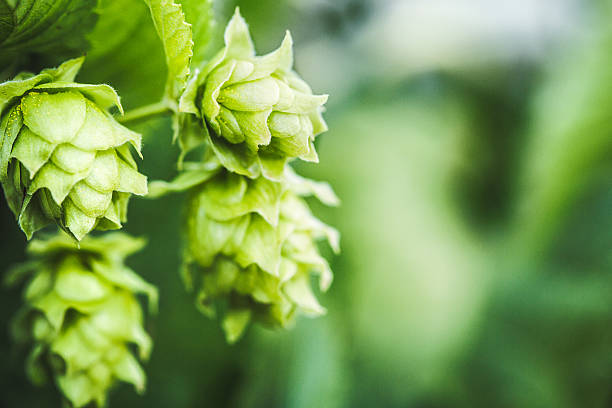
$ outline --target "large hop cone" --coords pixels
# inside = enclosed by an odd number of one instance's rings
[[[114,106],[121,107],[115,91],[106,85],[85,85],[72,82],[83,60],[78,59],[66,62],[58,68],[46,70],[35,76],[23,74],[14,80],[0,84],[0,179],[9,205],[28,239],[39,229],[53,222],[79,240],[93,229],[119,229],[126,218],[128,200],[131,194],[145,195],[147,191],[146,177],[139,173],[130,149],[130,145],[140,154],[141,136],[117,123],[106,109]]]
[[[142,326],[142,312],[136,294],[148,295],[149,306],[156,307],[157,290],[124,265],[123,258],[143,247],[143,241],[121,233],[111,233],[101,238],[85,238],[78,249],[72,238],[63,234],[44,240],[33,240],[27,250],[34,260],[16,268],[8,277],[14,283],[25,277],[29,277],[24,294],[25,304],[14,322],[15,336],[18,341],[33,346],[27,364],[28,374],[35,383],[41,383],[52,377],[71,406],[79,408],[92,403],[103,407],[110,387],[119,380],[133,384],[139,392],[145,389],[145,375],[137,359],[131,350],[134,344],[141,358],[146,359],[150,353],[152,342]]]
[[[327,204],[334,205],[338,200],[327,184],[314,182],[301,178],[287,168],[283,183],[262,178],[252,179],[221,169],[216,171],[209,166],[199,170],[192,168],[172,183],[164,184],[157,182],[151,185],[152,195],[158,195],[163,191],[189,189],[185,231],[186,235],[184,275],[188,288],[197,289],[197,306],[208,315],[216,314],[219,304],[225,304],[225,312],[221,318],[228,341],[233,342],[239,338],[251,319],[275,327],[287,327],[298,311],[313,316],[322,314],[325,310],[318,302],[311,288],[311,274],[318,274],[320,290],[325,291],[333,279],[328,263],[319,253],[316,241],[327,238],[334,250],[338,250],[338,232],[314,217],[300,195],[314,195]]]
[[[225,31],[225,47],[203,70],[192,78],[181,100],[180,110],[201,116],[213,131],[204,135],[221,162],[228,170],[254,178],[260,175],[276,180],[282,178],[283,166],[287,159],[297,157],[310,161],[319,161],[313,143],[316,135],[328,129],[321,115],[322,105],[328,100],[326,95],[313,95],[311,89],[293,70],[292,40],[288,32],[279,49],[263,56],[255,56],[255,52],[246,23],[237,11]],[[181,144],[189,149],[189,140]]]

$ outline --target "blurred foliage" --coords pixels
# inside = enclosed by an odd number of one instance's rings
[[[290,333],[252,329],[239,344],[228,346],[215,322],[200,317],[178,278],[181,197],[170,197],[155,201],[132,200],[126,231],[150,239],[147,248],[131,260],[130,266],[160,289],[160,314],[148,324],[155,343],[150,363],[145,366],[149,377],[148,392],[140,398],[124,385],[110,396],[111,406],[152,407],[487,407],[608,407],[612,400],[612,63],[611,1],[580,2],[580,10],[589,17],[580,33],[541,60],[518,60],[501,65],[487,62],[472,72],[443,69],[381,77],[360,75],[386,62],[363,59],[362,65],[344,73],[352,85],[342,99],[331,98],[326,118],[331,130],[318,139],[319,165],[298,164],[301,173],[331,182],[344,203],[339,209],[327,209],[313,202],[314,211],[343,232],[343,253],[331,262],[337,277],[329,293],[321,298],[329,314],[316,322],[302,318]],[[106,82],[117,88],[127,109],[155,101],[163,92],[165,76],[164,59],[144,4],[135,0],[103,1],[103,7],[122,10],[111,19],[103,13],[90,35],[92,45],[80,82]],[[250,25],[258,48],[265,52],[279,45],[285,27],[294,34],[299,72],[301,46],[318,42],[345,44],[386,2],[351,0],[283,1],[215,1],[217,21],[226,22],[236,3]],[[4,289],[0,298],[0,319],[6,328],[0,332],[0,407],[58,407],[59,399],[51,389],[34,390],[23,375],[23,352],[9,342],[8,322],[20,303],[20,293]],[[145,135],[142,171],[152,179],[171,179],[178,151],[171,141],[170,120],[162,119],[135,127]],[[3,200],[0,206],[0,226],[3,236],[0,258],[3,270],[24,258],[25,242]],[[130,24],[134,47],[124,47],[114,25]],[[306,80],[316,85],[317,80],[302,72]]]

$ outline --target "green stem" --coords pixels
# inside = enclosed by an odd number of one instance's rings
[[[140,107],[127,112],[122,116],[117,117],[118,122],[125,124],[125,123],[132,122],[140,121],[150,119],[154,117],[164,115],[171,112],[171,110],[166,101],[161,101],[156,103],[151,104]]]

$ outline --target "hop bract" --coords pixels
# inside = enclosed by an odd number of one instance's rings
[[[142,311],[136,295],[143,294],[148,296],[150,306],[156,307],[157,290],[124,265],[123,258],[143,247],[144,241],[121,233],[111,233],[101,238],[85,238],[80,244],[80,251],[73,239],[63,233],[45,240],[33,240],[27,250],[34,260],[14,269],[8,280],[14,283],[25,277],[29,278],[24,294],[25,303],[14,322],[15,340],[33,346],[27,362],[27,372],[34,383],[42,383],[51,377],[72,406],[78,408],[92,403],[104,407],[109,388],[119,380],[133,384],[140,393],[145,388],[145,375],[131,348],[135,345],[141,358],[147,358],[153,344],[142,326]]]
[[[324,224],[312,215],[307,205],[300,195],[315,195],[327,204],[336,205],[337,199],[327,184],[303,179],[287,168],[284,182],[275,182],[262,177],[253,179],[220,169],[216,171],[209,166],[199,171],[194,169],[184,174],[173,183],[162,186],[158,183],[151,184],[152,195],[157,195],[163,187],[167,190],[189,189],[185,230],[186,237],[183,274],[188,287],[197,290],[197,305],[205,314],[214,315],[220,300],[226,302],[227,308],[221,319],[228,341],[232,342],[238,339],[250,321],[255,320],[273,327],[287,327],[298,311],[313,316],[322,314],[325,310],[318,302],[311,288],[311,273],[319,275],[320,289],[325,291],[331,283],[332,275],[327,261],[319,254],[316,241],[326,238],[334,250],[338,250],[338,234],[336,230]]]
[[[321,115],[322,105],[328,100],[326,95],[313,95],[311,89],[292,69],[293,60],[291,36],[288,32],[280,47],[272,53],[262,56],[256,56],[246,23],[237,10],[225,32],[225,47],[203,70],[190,81],[181,101],[182,110],[200,115],[213,131],[205,137],[223,165],[231,171],[251,177],[264,176],[276,180],[282,176],[283,166],[287,159],[297,157],[310,161],[319,161],[313,143],[316,135],[328,129]]]
[[[241,336],[249,321],[254,320],[272,327],[286,327],[292,323],[297,311],[313,317],[325,313],[325,309],[320,305],[311,288],[311,272],[319,276],[319,290],[326,291],[331,283],[332,275],[328,263],[318,252],[316,240],[327,236],[335,244],[335,232],[314,218],[302,200],[291,193],[285,193],[282,198],[280,215],[277,226],[270,225],[259,213],[248,213],[227,221],[219,221],[206,215],[206,211],[198,208],[202,203],[202,194],[193,198],[191,216],[198,214],[198,218],[189,224],[188,235],[188,249],[185,268],[190,280],[197,282],[197,304],[204,313],[215,315],[218,300],[226,301],[228,307],[221,318],[224,331],[229,342],[234,342]]]
[[[112,88],[106,85],[87,85],[72,82],[82,62],[83,58],[66,62],[58,68],[46,70],[35,76],[26,74],[0,85],[0,134],[1,138],[0,161],[0,178],[8,203],[28,239],[38,230],[53,221],[79,241],[93,229],[119,229],[126,218],[128,200],[131,194],[145,195],[147,191],[146,177],[139,173],[131,152],[130,145],[140,154],[141,136],[117,123],[107,110],[114,105],[121,109],[118,97]]]

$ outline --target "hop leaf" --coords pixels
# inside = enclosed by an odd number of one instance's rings
[[[338,234],[336,230],[324,224],[313,216],[301,195],[315,195],[327,204],[336,205],[338,200],[326,183],[319,183],[299,177],[287,166],[281,183],[261,177],[253,179],[224,170],[215,159],[195,166],[189,165],[187,170],[172,183],[152,182],[151,189],[158,196],[166,192],[189,190],[185,231],[186,238],[183,273],[188,288],[197,290],[197,305],[205,314],[214,315],[221,300],[228,304],[227,312],[222,316],[222,325],[228,341],[234,342],[241,336],[249,321],[253,320],[275,327],[288,327],[297,311],[313,316],[322,314],[325,310],[318,302],[310,286],[311,272],[319,276],[320,289],[325,291],[333,279],[328,263],[318,252],[316,241],[327,238],[334,250],[338,251]]]
[[[44,52],[48,54],[72,54],[84,51],[88,46],[84,35],[95,26],[97,18],[95,11],[97,0],[33,0],[9,1],[1,0],[0,5],[0,59],[6,62],[5,57],[11,57],[24,52]]]
[[[292,69],[293,60],[291,36],[288,32],[279,48],[271,53],[263,56],[256,56],[246,23],[237,10],[225,31],[225,48],[205,66],[202,72],[196,72],[188,83],[180,101],[179,110],[200,116],[204,121],[199,139],[208,143],[224,166],[230,171],[254,178],[262,174],[267,178],[281,180],[284,166],[288,159],[297,157],[309,161],[319,161],[313,143],[316,135],[328,129],[321,116],[322,106],[327,100],[327,95],[313,95],[311,89]],[[193,129],[179,133],[181,147],[185,150],[193,149]],[[207,124],[213,132],[206,131]]]
[[[123,264],[125,257],[142,248],[144,242],[121,233],[112,233],[100,238],[86,238],[80,244],[80,250],[72,239],[63,234],[31,242],[27,250],[34,260],[15,269],[8,276],[9,283],[14,284],[25,277],[29,277],[24,294],[25,304],[14,321],[14,336],[18,342],[33,344],[26,370],[34,383],[42,383],[51,376],[71,405],[78,408],[93,403],[104,407],[108,390],[119,380],[133,384],[140,393],[145,388],[145,373],[130,349],[135,345],[141,359],[147,359],[153,343],[142,327],[142,312],[136,294],[147,294],[151,308],[156,308],[157,290]]]
[[[145,195],[147,191],[146,177],[139,173],[130,150],[130,145],[140,154],[141,136],[118,124],[107,110],[114,105],[121,109],[118,96],[110,86],[80,84],[72,82],[83,58],[66,62],[57,69],[44,71],[35,76],[27,76],[0,84],[0,133],[2,145],[0,151],[0,179],[8,202],[28,240],[37,231],[53,221],[79,241],[93,229],[119,229],[127,214],[127,204],[130,194]]]
[[[166,84],[166,96],[174,100],[180,93],[184,87],[189,71],[189,67],[193,53],[193,37],[191,25],[187,23],[181,5],[169,0],[144,0],[151,12],[155,27],[161,39],[165,53],[168,70],[168,76]]]

